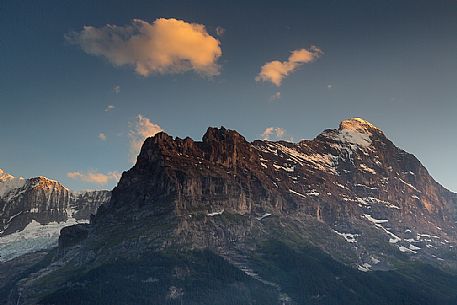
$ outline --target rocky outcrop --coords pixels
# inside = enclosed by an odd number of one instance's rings
[[[88,224],[76,224],[78,225],[74,225],[66,227],[65,227],[60,231],[59,242],[59,248],[60,250],[64,250],[69,247],[73,246],[79,243],[86,238],[87,238],[89,232],[88,229]]]

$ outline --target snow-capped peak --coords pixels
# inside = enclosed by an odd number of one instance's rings
[[[338,130],[334,130],[327,134],[326,136],[343,143],[347,143],[352,145],[356,145],[359,147],[369,147],[372,143],[372,138],[373,133],[381,133],[383,132],[374,125],[367,121],[361,118],[350,118],[342,121],[339,126]]]
[[[361,118],[353,118],[344,120],[340,123],[339,130],[341,131],[345,130],[352,131],[356,131],[360,133],[363,132],[369,132],[374,130],[379,131],[381,131],[376,126],[365,120]]]
[[[14,179],[14,176],[11,175],[7,173],[2,169],[0,169],[0,182],[6,181],[7,180]]]
[[[26,179],[19,177],[17,178],[5,172],[4,170],[0,169],[0,198],[1,198],[12,190],[20,188],[24,186],[26,182]]]
[[[372,143],[372,138],[373,134],[382,134],[382,131],[372,124],[365,120],[360,118],[352,118],[341,121],[338,129],[326,130],[318,136],[325,138],[333,140],[338,142],[344,145],[348,145],[352,148],[368,148]]]

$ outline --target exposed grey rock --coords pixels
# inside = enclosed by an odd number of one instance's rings
[[[43,177],[34,177],[36,178],[24,179],[24,182],[18,188],[14,187],[8,190],[4,195],[0,197],[0,231],[0,236],[4,236],[22,230],[34,220],[43,225],[53,222],[66,222],[70,217],[78,221],[88,221],[100,205],[109,201],[110,197],[110,191],[90,191],[74,193],[59,182]],[[5,183],[0,180],[0,184]]]
[[[12,294],[14,301],[19,294],[21,304],[33,304],[42,296],[61,288],[70,271],[90,270],[96,266],[115,262],[120,258],[135,259],[146,253],[210,249],[253,278],[278,290],[283,296],[282,302],[293,303],[278,284],[258,275],[252,260],[263,241],[280,240],[292,247],[308,244],[318,248],[338,261],[364,272],[395,269],[402,262],[419,261],[453,272],[457,269],[457,234],[456,225],[457,197],[434,180],[420,162],[412,155],[396,147],[378,128],[360,118],[342,121],[338,129],[326,130],[314,139],[296,143],[264,141],[247,142],[238,132],[222,128],[209,128],[201,141],[174,138],[162,132],[146,140],[134,166],[123,174],[108,203],[100,206],[92,224],[85,227],[71,227],[62,232],[61,245],[68,245],[64,254],[55,259],[53,263],[19,282]],[[168,298],[178,298],[186,295],[186,291],[171,285],[168,290]],[[56,193],[56,198],[66,198],[64,193]],[[180,268],[176,275],[187,276]]]

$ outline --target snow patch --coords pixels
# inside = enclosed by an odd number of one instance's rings
[[[381,229],[390,236],[389,241],[389,243],[395,244],[402,240],[402,239],[391,232],[382,225],[382,223],[385,223],[389,221],[387,220],[379,220],[374,218],[370,215],[368,214],[364,214],[363,216],[377,227]]]
[[[355,243],[357,242],[356,237],[359,236],[358,234],[344,233],[339,232],[335,230],[333,230],[335,233],[343,237],[344,237],[345,240],[350,243]]]
[[[220,211],[212,212],[207,214],[207,216],[213,217],[212,216],[222,215],[224,213],[224,209],[223,209]]]
[[[356,200],[356,202],[358,202],[363,205],[367,206],[371,204],[380,204],[384,205],[389,208],[396,209],[401,209],[398,206],[386,201],[373,197],[367,197],[361,198],[357,197]]]
[[[360,271],[364,272],[368,272],[371,270],[365,265],[369,265],[370,264],[366,264],[366,263],[362,265],[358,265],[357,268]],[[371,268],[371,265],[370,266]]]
[[[375,170],[364,164],[361,164],[359,165],[362,170],[362,171],[375,175],[378,173]]]
[[[397,178],[398,180],[410,188],[414,190],[419,193],[421,193],[421,191],[416,188],[416,187],[409,183],[398,177]]]
[[[375,257],[371,257],[371,262],[376,265],[376,264],[380,263],[380,260]]]
[[[388,222],[388,220],[384,220],[380,219],[379,220],[374,218],[370,215],[368,214],[364,214],[364,217],[370,221],[375,224],[379,224]]]
[[[287,172],[294,172],[294,166],[289,167],[281,166],[274,164],[273,165],[277,170],[281,169]]]
[[[415,251],[415,250],[419,250],[422,248],[412,245],[411,243],[409,246],[409,249]]]
[[[403,246],[399,246],[398,248],[401,252],[406,253],[416,253],[416,252],[410,249]]]
[[[263,214],[262,216],[255,218],[260,221],[267,217],[268,217],[272,215],[271,213],[267,213]]]
[[[304,153],[297,150],[297,148],[293,148],[283,145],[279,143],[268,142],[265,146],[258,146],[257,149],[268,153],[272,153],[279,156],[278,151],[287,156],[287,160],[295,163],[301,166],[305,164],[310,165],[318,170],[328,172],[336,175],[337,173],[335,168],[338,157],[328,154],[308,153]],[[293,167],[286,167],[285,171],[293,171]]]
[[[313,190],[304,194],[297,192],[291,189],[289,189],[289,192],[293,194],[297,195],[301,197],[306,198],[309,196],[319,196],[320,194],[321,193],[314,191],[316,190]]]

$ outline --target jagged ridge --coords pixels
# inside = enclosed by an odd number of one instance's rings
[[[447,261],[441,256],[452,257],[456,240],[455,219],[456,210],[455,195],[445,189],[435,181],[416,158],[400,149],[387,139],[382,131],[369,122],[357,118],[343,121],[338,129],[325,131],[312,140],[303,141],[297,144],[285,142],[256,141],[249,143],[238,132],[222,128],[209,128],[201,142],[190,139],[174,139],[163,132],[146,140],[134,167],[123,175],[113,194],[110,204],[100,211],[96,221],[103,222],[104,214],[115,214],[118,208],[121,214],[127,209],[148,209],[162,213],[172,213],[180,224],[189,225],[189,217],[197,215],[215,216],[224,212],[241,215],[256,219],[271,215],[301,220],[311,217],[333,231],[336,237],[358,245],[357,251],[358,265],[367,270],[374,268],[389,268],[389,256],[395,256],[395,252],[408,254],[413,258],[440,264],[455,264],[454,260]],[[194,246],[207,247],[210,241],[202,239],[199,231],[196,237],[183,229],[183,240],[192,242]],[[385,260],[380,257],[374,258],[370,248],[381,241],[385,243]],[[312,241],[330,253],[334,252],[331,245],[320,244],[316,239]],[[213,247],[221,247],[221,240],[217,240]]]
[[[325,130],[314,139],[297,143],[262,141],[247,142],[238,132],[221,128],[209,128],[201,141],[173,138],[162,132],[146,140],[134,167],[125,172],[113,192],[110,202],[99,209],[92,225],[63,231],[59,262],[65,262],[65,271],[81,272],[81,263],[85,270],[112,263],[121,257],[129,261],[145,256],[207,249],[239,269],[245,274],[278,290],[283,304],[297,304],[284,291],[284,278],[278,278],[259,265],[259,259],[269,262],[268,245],[280,240],[288,250],[299,258],[305,245],[323,251],[339,262],[361,271],[391,270],[413,261],[430,264],[442,269],[456,270],[456,232],[455,228],[456,196],[437,183],[415,157],[398,148],[375,126],[361,119],[344,120],[338,129]],[[53,294],[67,276],[59,268],[53,267],[44,271],[47,275],[43,279],[32,277],[20,285],[22,296],[27,303],[40,300],[39,295]]]
[[[41,176],[28,179],[14,177],[1,170],[0,175],[0,208],[2,212],[0,218],[0,261],[5,261],[26,253],[49,248],[56,245],[60,229],[66,226],[75,224],[79,222],[89,222],[90,216],[94,214],[100,205],[109,201],[110,197],[110,191],[93,191],[74,193],[57,181]]]

